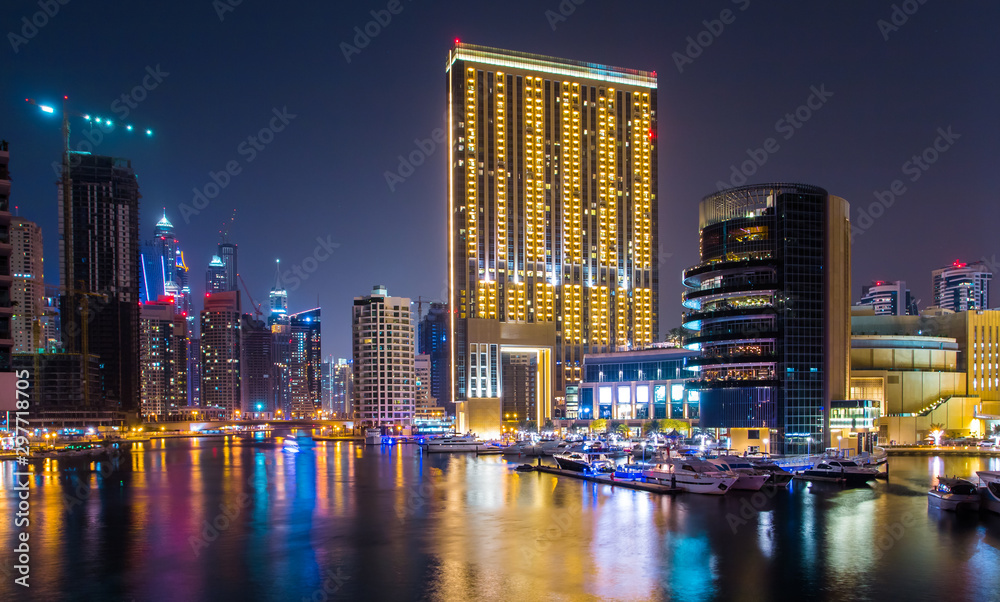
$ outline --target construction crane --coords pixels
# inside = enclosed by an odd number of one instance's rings
[[[241,274],[237,274],[237,278],[238,277],[243,287],[245,293],[246,293],[251,304],[254,309],[255,319],[260,319],[258,318],[264,314],[260,309],[261,305],[255,302]]]
[[[61,112],[63,141],[61,185],[62,191],[62,221],[63,225],[61,236],[63,243],[63,264],[67,272],[65,282],[61,282],[61,289],[73,308],[77,305],[74,295],[79,294],[72,287],[73,245],[72,195],[70,133],[70,117],[80,117],[94,126],[110,128],[123,127],[128,133],[136,130],[134,125],[72,110],[68,106],[68,96],[64,95]],[[58,110],[51,106],[42,104],[31,98],[25,98],[26,102],[37,107],[44,113],[55,114]],[[63,323],[70,327],[75,323],[74,316],[63,316]],[[73,354],[78,351],[74,345],[67,350]],[[154,134],[151,129],[146,129],[145,134],[150,137]],[[86,329],[86,322],[82,328]]]
[[[231,219],[223,223],[222,230],[221,228],[220,232],[221,243],[227,243],[230,228],[235,220],[236,214],[236,210],[234,207]]]
[[[417,325],[422,321],[422,306],[424,302],[431,303],[435,303],[440,302],[436,300],[426,299],[419,295],[417,300],[418,310],[418,316]]]

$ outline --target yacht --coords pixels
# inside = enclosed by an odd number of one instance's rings
[[[981,502],[984,507],[989,510],[996,513],[1000,513],[1000,471],[978,471],[977,473],[983,486],[981,489]]]
[[[569,452],[554,455],[554,458],[561,469],[584,473],[595,472],[611,472],[613,469],[613,465],[603,453],[581,452]]]
[[[382,436],[381,430],[377,428],[369,428],[365,430],[365,445],[380,445]]]
[[[863,484],[876,479],[879,473],[877,469],[863,467],[850,460],[829,460],[820,462],[811,468],[804,470],[799,474],[814,478],[844,481],[849,485]]]
[[[739,478],[735,473],[720,470],[717,466],[707,461],[693,458],[680,458],[662,462],[643,472],[643,476],[650,482],[671,486],[686,492],[718,495],[722,495],[729,491]]]
[[[939,477],[937,486],[928,492],[928,507],[952,511],[979,511],[980,495],[976,486],[968,480],[956,478]]]
[[[748,460],[732,456],[722,456],[709,460],[709,462],[719,467],[720,470],[732,472],[737,474],[738,479],[732,487],[735,490],[742,490],[759,491],[769,480],[771,476],[769,472],[757,470]]]
[[[763,459],[751,461],[751,464],[758,470],[765,471],[771,474],[767,484],[774,487],[781,487],[788,486],[794,477],[793,473],[786,470],[772,461]]]
[[[476,452],[490,447],[486,443],[477,441],[471,437],[463,437],[447,436],[442,438],[428,439],[425,444],[425,450],[427,453],[444,452]]]

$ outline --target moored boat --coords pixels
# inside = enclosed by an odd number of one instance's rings
[[[735,473],[720,470],[717,466],[707,461],[691,458],[683,458],[661,462],[649,469],[644,471],[643,475],[647,481],[671,486],[686,492],[716,495],[722,495],[729,491],[739,478]]]
[[[425,444],[425,451],[429,453],[442,452],[476,452],[489,448],[488,444],[478,441],[471,437],[459,437],[448,436],[439,438],[428,439]]]
[[[992,512],[1000,514],[1000,471],[978,471],[977,473],[983,486],[980,488],[981,506]]]
[[[377,428],[370,428],[365,430],[365,445],[381,445],[382,435],[381,430]]]
[[[759,470],[768,472],[771,476],[766,485],[773,487],[784,487],[789,485],[793,478],[793,473],[786,470],[770,460],[758,460],[750,462],[754,467]]]
[[[801,475],[811,478],[835,481],[842,481],[849,485],[860,485],[876,479],[879,473],[877,469],[862,467],[850,460],[830,460],[820,462],[811,468],[801,471]]]
[[[980,495],[976,485],[966,479],[939,477],[937,486],[928,491],[928,507],[951,511],[979,511]]]
[[[603,453],[575,452],[566,452],[568,453],[557,454],[553,456],[558,465],[561,469],[584,473],[601,472],[611,472],[613,468],[612,464]]]
[[[747,460],[733,456],[721,456],[708,461],[721,469],[719,470],[733,472],[739,477],[731,489],[742,490],[759,491],[769,480],[771,476],[769,472],[758,470]]]

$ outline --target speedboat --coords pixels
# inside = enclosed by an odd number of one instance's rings
[[[553,455],[560,469],[583,473],[602,472],[611,472],[613,469],[613,465],[603,453],[571,452]]]
[[[425,444],[425,451],[429,453],[440,452],[477,452],[483,450],[489,447],[486,443],[477,441],[471,437],[451,437],[447,436],[442,438],[428,439]]]
[[[788,485],[792,480],[794,475],[777,464],[770,460],[757,460],[750,463],[758,470],[767,472],[771,475],[767,483],[768,486],[777,487],[783,487]]]
[[[717,466],[723,471],[729,471],[737,474],[738,478],[732,489],[741,490],[759,491],[767,482],[770,478],[770,473],[756,469],[749,461],[744,459],[733,456],[721,456],[707,461]]]
[[[981,496],[981,504],[987,509],[996,513],[1000,513],[1000,471],[978,471],[977,473],[983,486],[980,490]]]
[[[298,453],[300,449],[298,441],[294,438],[289,437],[285,437],[283,443],[282,451],[289,453]]]
[[[939,477],[937,486],[928,492],[928,507],[951,511],[978,511],[980,502],[980,495],[976,485],[966,479]]]
[[[724,494],[730,490],[739,478],[735,473],[720,470],[718,466],[707,461],[693,458],[681,458],[655,464],[657,465],[642,472],[647,481],[670,486],[686,492],[719,495]]]
[[[800,474],[811,478],[845,482],[849,485],[863,484],[876,479],[879,473],[877,469],[862,467],[850,460],[829,460],[820,462],[811,468],[803,470]]]

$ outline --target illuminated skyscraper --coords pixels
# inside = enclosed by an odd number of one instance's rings
[[[13,353],[34,353],[40,348],[47,348],[42,327],[45,289],[43,274],[43,248],[41,228],[36,223],[14,215],[10,224],[10,239],[13,249],[10,257],[13,282],[11,293],[11,300],[15,309],[12,317]]]
[[[656,81],[655,73],[456,43],[447,60],[449,151],[449,300],[451,321],[452,393],[459,415],[459,428],[492,437],[501,434],[502,364],[510,354],[535,356],[534,420],[540,423],[552,415],[552,404],[564,398],[566,385],[580,380],[583,354],[644,345],[656,340],[658,326]]]
[[[216,293],[206,296],[204,302],[204,309],[201,313],[200,344],[201,359],[200,390],[201,406],[206,407],[219,407],[225,410],[228,417],[233,418],[241,407],[241,318],[239,293],[234,291]]]
[[[239,291],[237,256],[237,243],[221,242],[218,246],[218,255],[223,265],[223,290],[228,291]]]
[[[862,296],[857,305],[870,305],[876,315],[918,315],[917,302],[913,299],[910,291],[906,286],[905,281],[873,281],[871,285],[862,285]]]
[[[830,441],[829,418],[832,400],[847,400],[850,392],[850,240],[849,203],[819,187],[800,184],[773,183],[730,188],[704,198],[699,206],[700,262],[684,271],[684,306],[683,327],[694,333],[683,341],[688,349],[701,351],[701,358],[687,360],[685,366],[698,376],[686,388],[699,392],[701,428],[727,428],[732,448],[743,451],[752,446],[772,453],[797,454],[838,444]]]
[[[186,334],[186,318],[176,314],[173,297],[163,296],[160,301],[146,302],[140,308],[140,387],[141,413],[143,417],[163,420],[176,408],[187,405],[187,358],[188,340]]]
[[[13,311],[11,304],[11,290],[13,282],[10,271],[12,246],[5,242],[0,244],[0,390],[12,392],[16,384],[15,374],[12,368],[12,348],[14,343],[11,332],[11,322]],[[0,228],[7,229],[10,223],[9,201],[11,184],[8,168],[9,152],[7,140],[0,140]],[[0,401],[0,410],[15,410],[16,396],[7,392]]]
[[[206,293],[227,292],[226,275],[226,267],[221,258],[217,255],[213,255],[206,272]]]
[[[290,315],[289,320],[291,336],[289,369],[290,409],[292,418],[308,418],[321,409],[321,366],[322,362],[321,347],[321,308],[316,308]]]
[[[414,370],[414,331],[409,298],[390,297],[384,286],[375,286],[370,295],[354,298],[352,328],[354,383],[354,405],[355,419],[366,425],[411,425],[414,416],[416,389]]]

